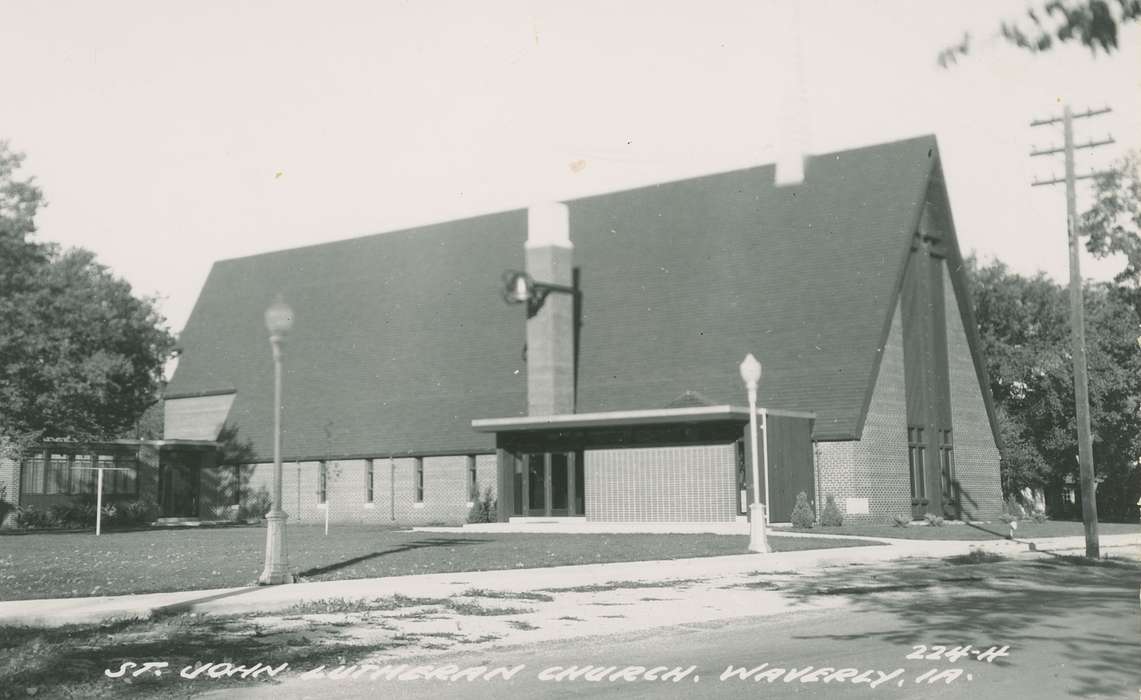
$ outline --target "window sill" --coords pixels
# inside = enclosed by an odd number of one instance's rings
[[[424,507],[424,503],[422,502],[414,502],[412,505],[413,508],[419,509]]]

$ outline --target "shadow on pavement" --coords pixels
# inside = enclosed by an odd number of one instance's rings
[[[413,541],[387,549],[351,558],[335,563],[308,569],[297,574],[299,576],[308,578],[315,577],[350,567],[356,564],[381,557],[424,548],[445,547],[485,543],[491,541],[486,539],[468,538],[452,538],[440,537]]]
[[[1120,634],[1122,617],[1136,615],[1141,564],[1109,560],[1097,562],[1054,554],[1050,559],[994,561],[972,565],[934,560],[895,562],[889,566],[870,566],[860,572],[847,567],[842,574],[825,570],[806,579],[790,582],[788,592],[798,597],[845,594],[851,596],[854,612],[891,613],[901,621],[892,630],[872,633],[826,635],[822,638],[853,641],[874,639],[897,645],[947,644],[980,647],[1011,645],[1010,657],[994,661],[997,666],[1017,666],[1019,656],[1054,644],[1067,661],[1068,691],[1074,697],[1125,697],[1135,692],[1137,660],[1141,658],[1141,639],[1135,634]],[[939,595],[940,588],[954,587],[955,595]]]

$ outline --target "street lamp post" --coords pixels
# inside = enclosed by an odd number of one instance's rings
[[[746,386],[749,408],[750,438],[753,484],[753,502],[750,507],[750,536],[749,551],[766,554],[771,551],[768,544],[766,531],[767,523],[766,505],[760,501],[760,473],[758,447],[758,431],[756,418],[757,408],[757,387],[762,374],[762,365],[750,352],[739,366],[740,375]],[[767,463],[766,466],[766,501],[768,497],[767,486]]]
[[[274,363],[274,422],[273,445],[274,462],[272,504],[270,512],[265,516],[267,521],[267,533],[264,570],[259,578],[259,583],[265,585],[292,583],[293,577],[288,568],[285,527],[288,516],[282,508],[281,414],[282,398],[283,347],[286,334],[291,330],[293,323],[293,311],[280,297],[265,311],[266,326],[269,331]]]

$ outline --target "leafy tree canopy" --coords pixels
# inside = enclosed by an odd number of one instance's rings
[[[1067,476],[1077,479],[1078,469],[1068,291],[1040,273],[1032,278],[1012,273],[1001,261],[981,266],[972,258],[968,262],[974,304],[1003,443],[1002,472],[1004,492],[1011,495],[1026,487],[1043,487],[1062,483]],[[1087,356],[1094,461],[1099,480],[1099,509],[1107,516],[1122,516],[1136,500],[1140,486],[1137,460],[1141,453],[1141,352],[1136,341],[1141,321],[1133,291],[1112,283],[1088,284],[1085,290]]]
[[[43,205],[43,195],[33,178],[19,178],[23,156],[10,150],[6,142],[0,142],[0,438],[15,445],[43,437],[106,439],[122,435],[155,400],[164,361],[174,341],[151,299],[135,297],[129,284],[98,263],[91,252],[80,249],[62,251],[56,246],[34,241],[36,210]]]
[[[1100,51],[1109,55],[1118,49],[1119,27],[1127,23],[1141,20],[1141,0],[1051,0],[1029,7],[1022,18],[1001,23],[998,31],[1002,38],[1016,46],[1035,53],[1050,50],[1060,44],[1078,42],[1096,54]],[[966,32],[958,44],[946,48],[938,54],[937,61],[942,68],[956,63],[960,57],[969,54],[972,42],[972,35]]]
[[[1000,434],[1003,443],[1002,470],[1004,492],[1011,495],[1024,487],[1056,486],[1069,476],[1076,478],[1078,472],[1068,290],[1040,273],[1032,278],[1012,273],[1001,261],[982,265],[970,258],[968,266],[981,341],[997,409]],[[1087,283],[1085,290],[1086,335],[1095,469],[1101,482],[1098,492],[1099,510],[1108,516],[1126,517],[1141,490],[1141,353],[1137,340],[1141,329],[1141,195],[1137,154],[1130,154],[1110,172],[1095,181],[1093,203],[1079,220],[1088,251],[1099,257],[1123,253],[1127,265],[1112,283]]]
[[[1136,287],[1141,286],[1141,171],[1141,155],[1132,151],[1111,169],[1096,178],[1094,189],[1094,204],[1079,219],[1080,234],[1087,237],[1086,246],[1089,251],[1100,258],[1119,253],[1125,257],[1126,265],[1124,270],[1116,276],[1115,281]]]

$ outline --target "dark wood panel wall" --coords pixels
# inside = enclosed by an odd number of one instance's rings
[[[924,499],[926,503],[915,503],[915,513],[928,512],[942,514],[954,495],[943,492],[940,455],[944,433],[952,430],[945,305],[944,290],[945,241],[941,238],[938,228],[925,217],[913,239],[900,301],[903,327],[906,395],[906,423],[901,430],[913,447],[915,434],[904,430],[922,428]]]

